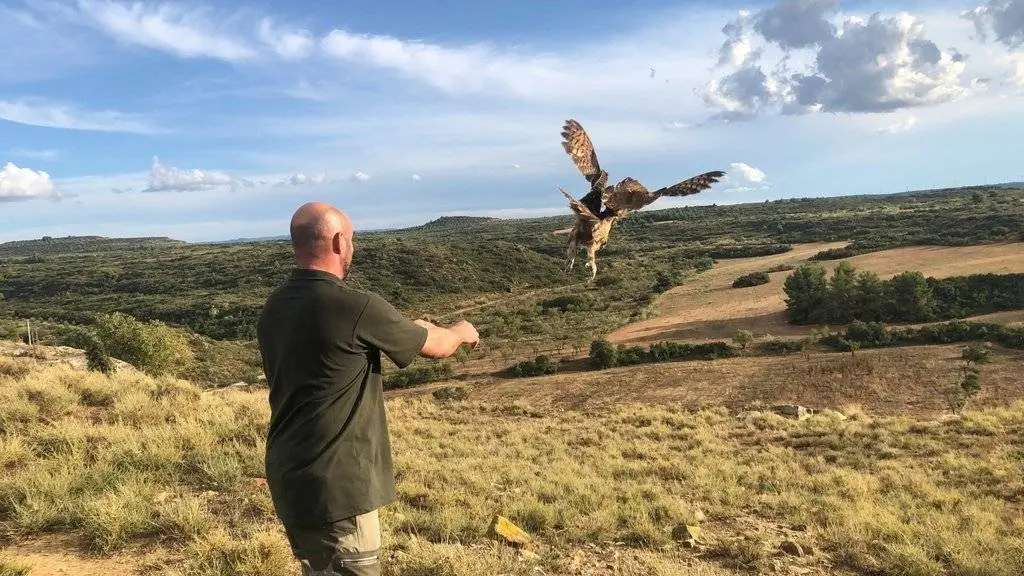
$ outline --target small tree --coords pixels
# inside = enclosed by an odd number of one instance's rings
[[[745,352],[748,345],[754,341],[754,334],[748,330],[738,330],[733,337],[732,340]]]
[[[961,362],[955,383],[947,390],[946,397],[947,402],[952,412],[958,415],[962,414],[970,400],[980,391],[981,385],[979,364],[987,362],[990,356],[990,347],[976,344],[972,344],[963,349],[961,355]]]
[[[618,349],[608,341],[603,339],[599,339],[592,342],[590,349],[591,362],[598,368],[609,368],[618,365]]]
[[[824,269],[818,265],[802,264],[784,281],[784,291],[787,296],[786,301],[789,320],[795,324],[803,324],[814,323],[822,320],[827,316],[828,292]]]

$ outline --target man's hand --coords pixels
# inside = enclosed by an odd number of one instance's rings
[[[453,354],[464,343],[474,347],[479,343],[479,334],[473,325],[464,320],[455,324],[450,328],[439,327],[428,321],[420,319],[414,322],[428,330],[428,337],[420,353],[424,356],[432,358],[446,358]]]
[[[451,329],[457,333],[462,338],[462,342],[469,345],[471,348],[475,348],[479,342],[479,334],[475,327],[467,321],[463,320],[453,325]]]

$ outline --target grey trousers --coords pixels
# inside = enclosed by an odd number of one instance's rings
[[[379,554],[381,546],[381,536],[378,511],[375,510],[358,516],[337,521],[316,528],[286,526],[286,531],[293,553],[300,562],[303,576],[379,576],[381,572],[379,561]]]

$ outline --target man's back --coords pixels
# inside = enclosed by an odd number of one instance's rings
[[[271,419],[268,432],[266,463],[268,484],[279,516],[297,525],[317,525],[367,512],[394,500],[394,485],[391,455],[382,391],[381,350],[402,368],[414,359],[426,340],[426,330],[400,315],[392,306],[375,294],[350,289],[338,276],[317,270],[295,269],[287,283],[269,297],[258,323],[258,339],[270,392]]]

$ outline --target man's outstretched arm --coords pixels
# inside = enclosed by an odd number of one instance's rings
[[[428,333],[426,340],[420,352],[421,356],[432,358],[445,358],[451,356],[464,343],[474,347],[478,342],[479,336],[476,329],[468,322],[463,320],[448,328],[437,326],[425,320],[415,320],[416,324],[426,329]]]

